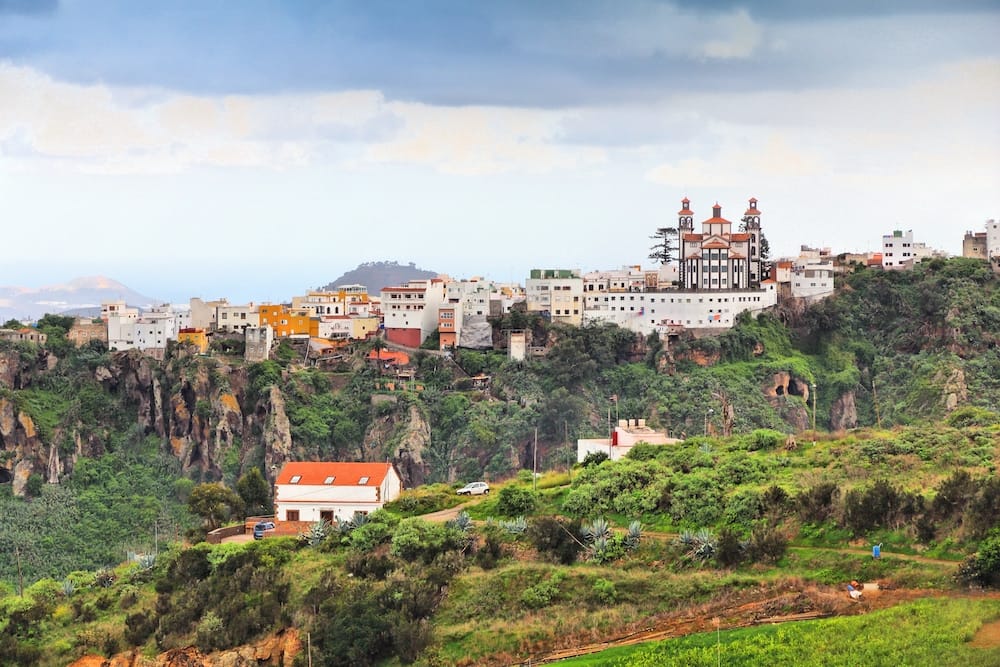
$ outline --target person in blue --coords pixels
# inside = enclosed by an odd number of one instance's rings
[[[873,559],[880,559],[881,555],[881,551],[882,543],[873,546],[872,551]]]

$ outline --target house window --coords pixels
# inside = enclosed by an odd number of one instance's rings
[[[297,484],[299,483],[301,479],[301,475],[294,475],[290,480],[291,485],[292,484]]]
[[[328,485],[332,484],[335,479],[335,476],[331,475],[327,477],[326,477],[324,481],[324,485]]]
[[[320,510],[320,520],[324,522],[332,523],[334,520],[334,512],[331,510]]]
[[[299,521],[299,510],[286,510],[286,521]]]
[[[367,484],[369,480],[369,476],[364,476],[359,479],[358,483],[359,485],[363,485]]]

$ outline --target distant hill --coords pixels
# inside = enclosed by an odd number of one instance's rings
[[[91,315],[99,312],[102,301],[123,300],[132,306],[143,308],[156,303],[156,300],[136,292],[119,282],[103,276],[90,276],[75,279],[67,283],[39,287],[7,286],[0,286],[0,322],[13,318],[20,320],[33,320],[39,318],[47,313],[58,314],[66,313]]]
[[[417,268],[413,262],[403,265],[395,261],[364,262],[356,268],[347,272],[340,277],[322,287],[321,290],[332,290],[338,286],[350,284],[358,284],[366,286],[371,294],[376,295],[385,287],[400,285],[414,279],[426,279],[438,277],[438,272]]]

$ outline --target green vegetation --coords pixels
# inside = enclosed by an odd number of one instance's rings
[[[1000,486],[996,466],[1000,428],[1000,305],[996,280],[973,261],[926,262],[910,273],[852,273],[837,296],[803,311],[740,317],[735,328],[716,338],[642,339],[613,326],[562,328],[525,313],[507,313],[495,327],[527,329],[549,354],[517,363],[499,353],[456,350],[452,361],[420,350],[411,355],[416,378],[402,384],[363,358],[380,340],[348,350],[333,372],[305,366],[294,345],[283,344],[276,360],[242,367],[236,358],[194,357],[173,349],[164,362],[110,354],[98,344],[74,350],[65,338],[68,318],[45,317],[46,347],[0,343],[0,352],[18,380],[0,389],[3,410],[24,422],[0,442],[4,469],[18,465],[18,498],[7,483],[0,490],[0,665],[65,664],[88,651],[106,655],[135,646],[145,655],[191,643],[205,650],[230,648],[290,626],[310,632],[316,656],[326,664],[505,664],[546,653],[559,642],[590,644],[702,603],[724,606],[730,596],[773,596],[794,589],[842,599],[845,580],[881,581],[896,587],[951,591],[1000,585]],[[925,601],[860,618],[734,631],[724,634],[734,664],[753,664],[774,643],[778,660],[809,662],[798,646],[823,646],[836,663],[988,664],[997,654],[965,646],[975,628],[999,615],[992,601]],[[181,535],[195,541],[213,526],[271,510],[267,463],[284,459],[405,460],[428,485],[408,491],[384,510],[333,526],[318,525],[301,540],[275,538],[244,545],[179,547]],[[637,417],[684,440],[669,446],[638,445],[619,463],[595,454],[575,467],[574,439],[606,435],[609,419]],[[712,659],[713,637],[705,635],[611,657],[622,664],[692,664]],[[461,482],[489,479],[490,497],[461,499],[454,492]],[[463,504],[463,512],[443,524],[418,516]],[[901,625],[898,636],[874,637],[876,623]],[[275,451],[286,415],[292,450]],[[475,389],[464,375],[489,374],[489,389]],[[537,428],[539,479],[532,476]],[[909,629],[916,622],[926,629],[926,642]],[[884,558],[873,560],[870,545],[880,543]]]
[[[676,638],[652,644],[623,647],[559,663],[574,667],[605,666],[610,667],[711,666],[720,661],[725,665],[851,666],[869,664],[939,665],[944,666],[993,665],[1000,661],[1000,647],[976,648],[967,644],[980,626],[996,619],[1000,613],[1000,603],[996,600],[920,600],[866,615],[780,625],[770,625]]]

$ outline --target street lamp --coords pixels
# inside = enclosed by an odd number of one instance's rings
[[[814,381],[811,385],[813,407],[812,424],[812,429],[815,433],[816,429],[816,412],[817,390],[817,386]]]
[[[707,437],[708,433],[708,428],[710,415],[712,415],[714,411],[712,408],[708,408],[705,414],[704,425],[704,433]]]

